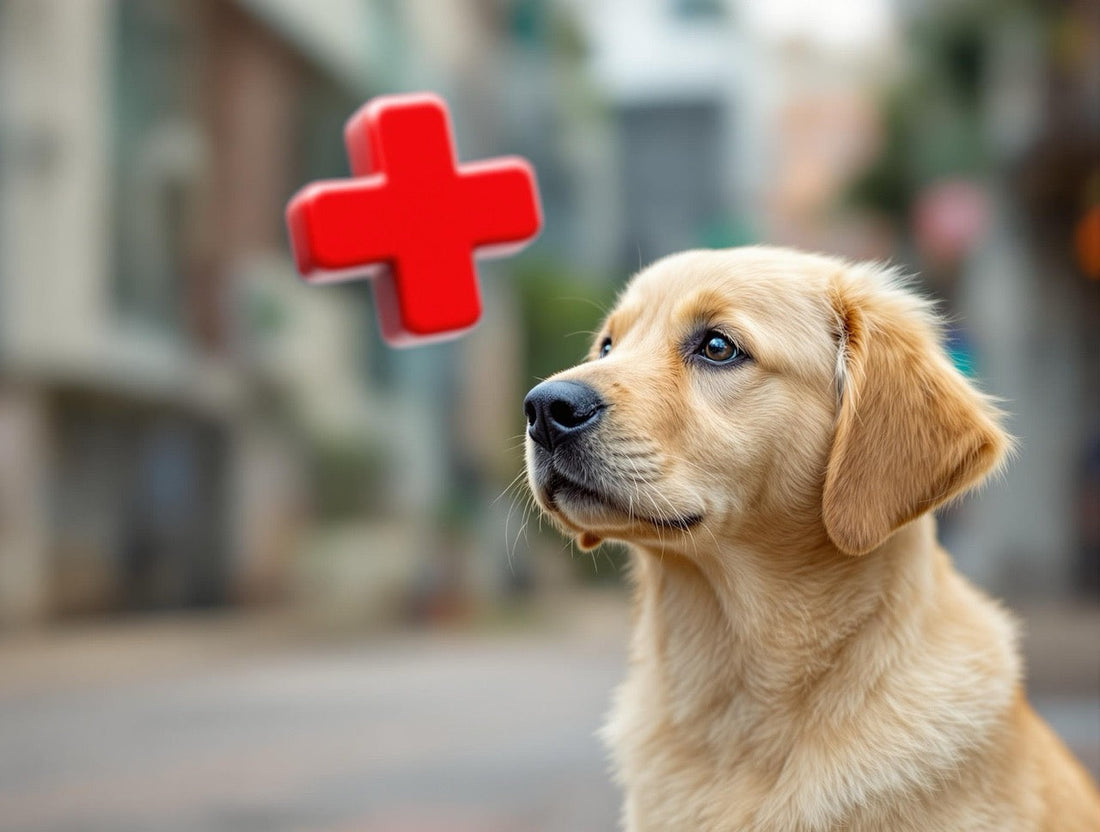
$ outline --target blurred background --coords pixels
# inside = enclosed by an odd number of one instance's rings
[[[594,732],[623,668],[627,612],[618,550],[582,556],[532,516],[522,480],[522,397],[536,379],[577,361],[615,292],[638,267],[680,248],[775,243],[897,263],[916,273],[951,316],[950,346],[957,364],[1005,402],[1021,451],[1003,477],[942,518],[943,535],[963,571],[1020,612],[1034,701],[1095,773],[1100,764],[1100,9],[1088,0],[853,0],[835,5],[793,0],[0,0],[0,830],[565,830],[614,828],[618,801]],[[380,343],[369,283],[307,287],[294,276],[281,213],[289,196],[306,181],[348,175],[341,124],[365,99],[382,92],[434,89],[450,101],[462,160],[519,152],[537,167],[547,221],[542,237],[519,257],[482,264],[484,322],[461,341],[397,352]]]

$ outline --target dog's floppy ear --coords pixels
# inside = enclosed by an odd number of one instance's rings
[[[998,413],[986,397],[976,391],[951,364],[940,342],[939,327],[926,301],[873,275],[867,282],[839,280],[832,297],[840,331],[842,357],[838,366],[841,402],[823,490],[823,519],[829,537],[840,550],[855,555],[873,550],[902,525],[978,484],[1002,459],[1011,441],[998,425]]]

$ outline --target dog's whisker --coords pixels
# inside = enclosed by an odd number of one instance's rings
[[[505,520],[505,540],[507,559],[510,573],[513,567],[513,559],[515,552],[516,545],[514,541],[509,546],[509,530],[512,513],[514,512],[519,494],[518,492],[512,497]],[[527,501],[531,500],[530,494]],[[519,533],[517,531],[517,541]],[[518,479],[512,482],[518,482]]]
[[[516,475],[500,493],[489,505],[494,505],[502,498],[518,483],[520,479],[526,475],[526,470],[521,470]]]
[[[509,559],[510,564],[517,550],[519,537],[524,534],[528,524],[531,510],[533,503],[533,499],[529,497],[523,513],[523,518],[520,527],[517,531],[515,537],[512,542],[511,552]]]
[[[596,330],[578,330],[566,334],[564,337],[569,338],[575,337],[578,335],[586,335],[591,338],[595,338],[598,333]]]
[[[559,298],[559,300],[572,302],[585,303],[595,308],[602,316],[607,317],[609,310],[601,304],[590,298],[574,296],[565,296]]]

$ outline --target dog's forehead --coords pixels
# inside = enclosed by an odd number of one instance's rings
[[[758,298],[766,300],[793,299],[798,296],[821,296],[825,291],[828,275],[839,268],[840,264],[830,258],[765,247],[751,247],[742,249],[690,251],[664,258],[642,271],[632,281],[623,300],[635,298],[651,302],[658,299],[683,298],[700,291],[720,292],[729,296],[731,302]]]
[[[665,324],[689,323],[700,317],[710,317],[730,313],[753,316],[759,325],[780,326],[787,324],[820,324],[830,317],[828,298],[828,274],[837,267],[831,260],[768,248],[751,248],[719,251],[691,251],[665,258],[639,273],[629,284],[618,305],[615,316],[629,321],[656,315]]]
[[[675,336],[701,322],[725,323],[737,327],[740,335],[752,341],[760,359],[777,366],[797,363],[807,370],[811,364],[825,370],[832,366],[832,332],[833,316],[828,299],[828,277],[840,265],[828,258],[803,255],[778,249],[754,248],[719,251],[694,251],[668,257],[650,266],[631,281],[611,319],[611,330],[621,333],[638,329],[650,334],[662,332]]]

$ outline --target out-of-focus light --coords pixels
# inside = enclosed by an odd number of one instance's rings
[[[1088,209],[1078,223],[1075,232],[1075,245],[1078,261],[1081,268],[1088,277],[1095,280],[1100,280],[1100,203]]]
[[[989,209],[987,196],[980,186],[967,180],[946,180],[929,185],[918,195],[913,212],[913,219],[915,238],[922,253],[930,262],[942,265],[956,265],[970,253],[983,235],[988,224]]]
[[[882,42],[890,33],[893,18],[888,0],[847,0],[841,3],[823,3],[812,0],[741,0],[740,5],[745,20],[765,38],[779,40],[797,39],[821,44],[828,47],[841,49],[871,46]]]

